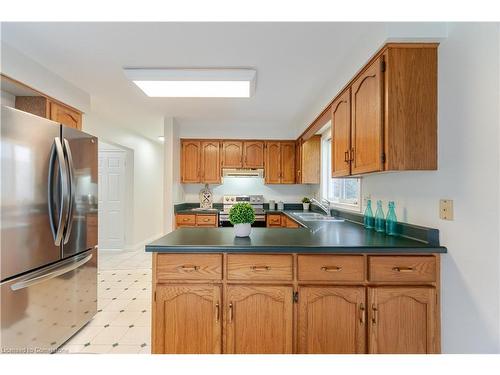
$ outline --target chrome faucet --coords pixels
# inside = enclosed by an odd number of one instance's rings
[[[314,198],[311,198],[311,202],[315,204],[325,212],[327,216],[331,216],[330,206],[330,202],[329,201],[325,199],[321,199],[321,202],[320,202]]]

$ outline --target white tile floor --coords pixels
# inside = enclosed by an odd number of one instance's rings
[[[98,256],[98,311],[94,318],[62,347],[60,353],[120,353],[124,354],[145,353],[150,353],[151,329],[151,253],[144,253],[144,247],[136,251],[99,251]]]

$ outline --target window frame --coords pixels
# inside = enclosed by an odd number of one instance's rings
[[[330,208],[338,208],[355,212],[362,212],[362,179],[358,177],[335,178],[339,180],[356,179],[359,183],[359,189],[357,203],[350,203],[349,201],[335,200],[330,199],[328,195],[330,190],[333,185],[331,174],[331,158],[332,154],[331,149],[332,140],[331,131],[331,125],[322,133],[321,142],[321,160],[320,189],[319,194],[321,198],[329,202]],[[345,184],[342,184],[342,188],[345,189]],[[325,159],[328,161],[325,163]]]

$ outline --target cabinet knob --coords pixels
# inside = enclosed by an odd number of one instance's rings
[[[339,272],[343,269],[342,268],[341,266],[325,266],[321,267],[321,270],[325,272]]]
[[[392,268],[393,271],[403,273],[407,272],[411,272],[415,271],[415,269],[411,267],[399,266],[397,266]]]
[[[200,268],[200,266],[194,265],[182,265],[181,268],[182,270],[187,272],[198,271]]]
[[[251,268],[252,270],[257,272],[260,271],[268,271],[272,268],[271,267],[266,265],[262,266],[258,266],[254,265],[255,266],[251,266]]]

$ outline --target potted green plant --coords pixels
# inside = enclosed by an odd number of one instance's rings
[[[249,237],[251,230],[251,225],[255,220],[255,212],[253,207],[248,203],[235,203],[231,208],[229,212],[229,218],[230,222],[234,225],[235,235],[237,237]]]
[[[310,203],[311,203],[310,199],[306,197],[305,196],[302,200],[303,208],[304,211],[308,211],[310,207]]]

